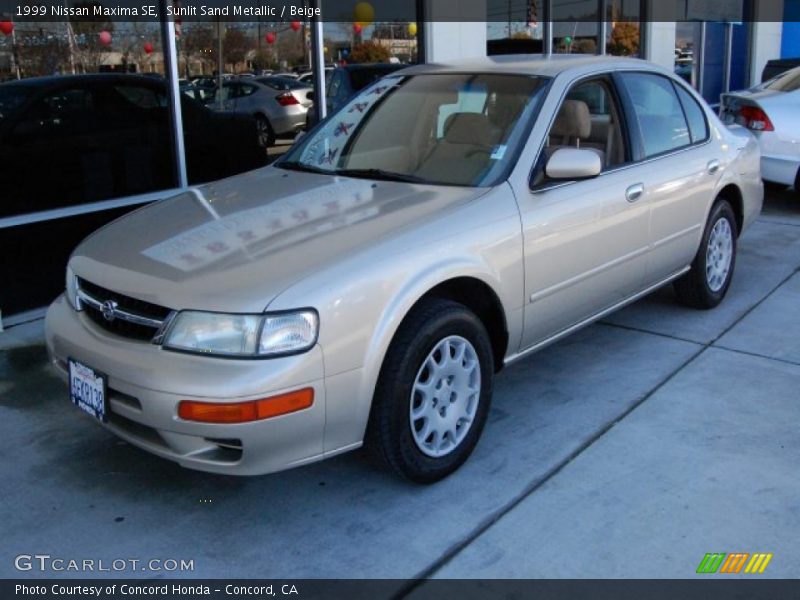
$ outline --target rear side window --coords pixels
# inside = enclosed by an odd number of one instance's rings
[[[633,105],[639,125],[645,158],[654,156],[690,145],[692,142],[684,112],[673,85],[667,78],[657,75],[642,73],[622,73],[621,76]]]
[[[708,136],[708,126],[705,115],[703,110],[696,100],[684,89],[680,85],[676,85],[675,87],[684,110],[686,118],[688,122],[692,143],[697,143],[706,140]]]

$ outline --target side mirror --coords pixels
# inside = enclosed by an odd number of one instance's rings
[[[602,167],[600,156],[591,150],[575,148],[561,148],[556,150],[546,163],[545,172],[550,179],[583,179],[595,177],[601,173]]]
[[[314,93],[313,91],[309,91],[308,93],[307,91],[306,98],[309,100],[313,101],[314,99]]]

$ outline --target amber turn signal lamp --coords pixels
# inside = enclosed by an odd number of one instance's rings
[[[314,393],[313,388],[305,388],[287,393],[258,400],[230,403],[216,403],[184,400],[179,403],[178,410],[178,416],[183,420],[211,423],[240,423],[256,421],[294,412],[310,407],[313,403]]]

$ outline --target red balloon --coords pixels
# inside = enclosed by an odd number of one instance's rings
[[[111,44],[112,38],[111,33],[108,33],[110,32],[104,30],[99,33],[99,40],[100,42],[103,46],[107,46]]]
[[[298,21],[292,21],[290,25],[292,30],[296,32],[297,31],[301,28],[301,23]]]
[[[0,21],[0,30],[3,34],[7,36],[11,34],[14,28],[13,22],[9,21]]]
[[[153,52],[153,46],[150,42],[145,42],[143,46],[144,52],[149,55]]]
[[[354,33],[359,34],[362,32],[362,25],[359,23],[354,23],[353,28]]]
[[[268,44],[273,44],[276,40],[276,36],[274,33],[270,32],[265,35],[265,39]]]

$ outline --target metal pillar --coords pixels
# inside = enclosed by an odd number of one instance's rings
[[[544,0],[543,6],[542,35],[543,46],[542,51],[543,55],[548,56],[552,55],[553,51],[553,37],[552,14],[553,13],[551,0]]]
[[[165,75],[169,96],[169,105],[173,129],[174,153],[175,164],[177,172],[178,186],[184,188],[188,186],[188,180],[186,166],[182,114],[180,99],[179,81],[175,25],[173,19],[165,17],[161,22]],[[161,13],[166,16],[166,5],[169,0],[161,0]]]
[[[321,17],[316,16],[312,18],[311,31],[311,44],[312,66],[315,88],[314,102],[317,121],[318,122],[325,118],[327,114],[325,79],[325,64],[323,30],[323,23]],[[319,8],[322,0],[312,0],[311,4],[312,8]]]

